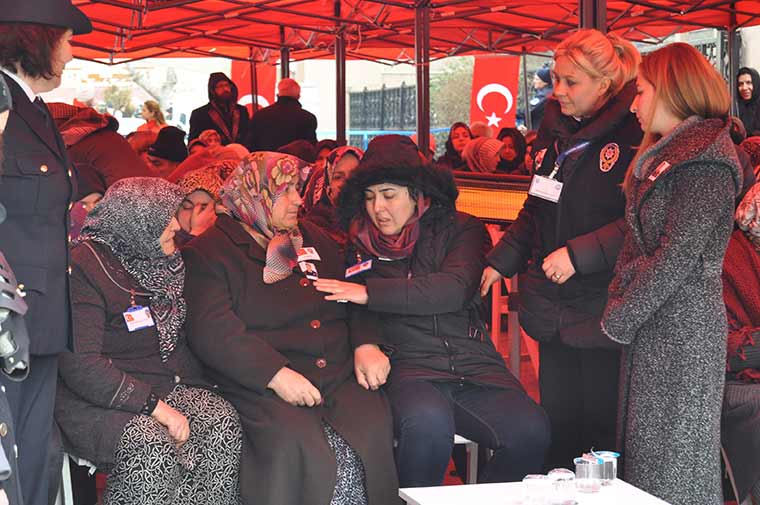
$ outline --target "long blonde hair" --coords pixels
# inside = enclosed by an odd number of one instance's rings
[[[650,83],[654,89],[652,109],[663,107],[681,121],[695,115],[705,119],[716,118],[726,119],[729,113],[730,97],[727,84],[723,78],[698,50],[688,44],[679,42],[670,44],[644,56],[639,68],[639,77]],[[645,135],[636,155],[628,168],[624,185],[625,191],[632,186],[634,168],[642,154],[658,140],[659,136],[650,131],[650,124],[644,125]]]
[[[153,114],[154,119],[158,125],[167,125],[162,111],[158,102],[152,100],[148,100],[143,103],[146,109]]]
[[[566,57],[577,67],[592,78],[601,78],[609,80],[608,97],[618,94],[628,82],[635,78],[641,57],[638,51],[631,43],[615,34],[604,34],[597,30],[589,29],[582,29],[562,41],[556,48],[554,54],[555,61],[560,57]]]

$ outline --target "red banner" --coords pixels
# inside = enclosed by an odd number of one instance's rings
[[[519,85],[519,72],[520,56],[476,56],[474,66],[472,88],[470,118],[471,123],[478,121],[485,122],[494,129],[494,135],[503,127],[515,127],[517,100]]]
[[[248,62],[236,61],[232,61],[231,78],[238,88],[238,103],[247,107],[250,115],[253,113],[252,102],[253,104],[251,89],[251,66]],[[256,68],[258,95],[258,104],[260,108],[265,107],[274,103],[275,97],[276,71],[275,66],[263,63],[257,63]]]

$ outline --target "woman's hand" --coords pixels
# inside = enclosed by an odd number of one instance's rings
[[[321,394],[317,388],[313,386],[309,380],[299,373],[287,367],[283,367],[276,373],[267,386],[268,388],[273,390],[281,399],[294,406],[306,406],[311,407],[318,405],[322,402]]]
[[[357,347],[354,352],[354,356],[355,372],[358,383],[366,389],[376,390],[386,382],[391,366],[388,358],[376,344],[364,344]]]
[[[319,292],[331,293],[324,299],[330,301],[348,301],[360,305],[366,305],[368,302],[368,296],[366,286],[359,284],[329,279],[320,279],[313,282],[315,287]]]
[[[189,423],[186,417],[160,399],[151,416],[168,429],[169,434],[179,448],[188,440],[190,433]]]
[[[494,283],[500,281],[503,277],[497,270],[490,266],[489,266],[484,269],[481,277],[480,288],[480,293],[481,297],[485,297],[488,293],[489,290]]]
[[[567,247],[562,247],[549,254],[544,260],[542,266],[544,272],[548,279],[557,284],[563,284],[576,273],[575,269],[572,263]]]

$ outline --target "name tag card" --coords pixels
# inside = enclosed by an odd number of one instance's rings
[[[539,175],[535,175],[532,180],[529,192],[530,195],[555,203],[557,203],[560,197],[563,187],[563,183],[551,178]]]
[[[355,275],[359,274],[372,268],[372,258],[365,261],[354,265],[347,268],[345,272],[345,278],[349,278]]]
[[[137,306],[132,306],[126,310],[123,314],[129,332],[133,332],[145,328],[150,327],[155,325],[149,307]]]

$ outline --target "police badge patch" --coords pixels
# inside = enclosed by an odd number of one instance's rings
[[[599,167],[602,172],[606,173],[610,171],[618,160],[620,153],[620,149],[617,143],[610,143],[603,147],[600,153]]]
[[[534,172],[538,170],[541,166],[547,150],[546,148],[539,150],[535,155],[534,160],[533,170]]]

